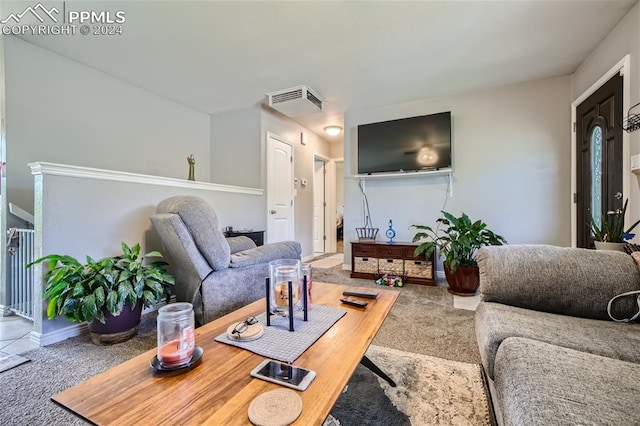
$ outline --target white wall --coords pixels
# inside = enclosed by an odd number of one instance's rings
[[[345,241],[357,240],[355,228],[363,225],[360,191],[353,176],[357,170],[357,125],[446,111],[452,111],[453,165],[453,197],[447,200],[447,180],[444,176],[394,179],[367,179],[365,183],[374,227],[380,228],[378,240],[383,240],[388,221],[392,218],[397,235],[396,241],[410,241],[416,231],[409,227],[413,224],[434,225],[446,201],[446,210],[455,214],[466,213],[473,219],[483,219],[492,230],[502,235],[511,243],[545,243],[566,246],[570,243],[570,125],[571,80],[568,76],[443,98],[420,100],[404,104],[347,112],[345,116]],[[350,263],[350,246],[345,244],[345,262]]]
[[[5,39],[7,147],[7,192],[9,200],[33,212],[33,182],[27,164],[36,160],[186,179],[188,175],[187,155],[194,154],[196,161],[196,179],[209,181],[210,141],[210,127],[209,116],[150,93],[103,73],[8,35]]]
[[[260,143],[261,139],[261,107],[257,105],[253,107],[241,110],[227,112],[211,116],[211,182],[243,186],[262,187],[262,152]]]
[[[640,102],[640,4],[636,4],[623,19],[578,68],[573,75],[572,90],[572,99],[574,100],[579,97],[621,60],[625,55],[630,54],[630,74],[623,77],[630,82],[630,88],[629,107]],[[630,192],[624,196],[629,198],[629,210],[626,223],[634,223],[640,216],[640,187],[637,176],[630,173],[622,178],[628,181]],[[628,134],[630,155],[636,155],[640,153],[640,130]],[[640,115],[640,105],[631,111]],[[625,117],[628,112],[624,110]],[[633,240],[639,242],[640,238]],[[628,158],[623,161],[630,161]]]

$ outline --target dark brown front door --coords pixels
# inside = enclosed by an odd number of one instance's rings
[[[593,214],[597,222],[608,212],[622,207],[622,131],[621,125],[623,113],[623,77],[617,74],[608,81],[576,108],[576,120],[577,192],[576,196],[577,208],[577,246],[585,248],[593,247],[593,239],[589,225]]]

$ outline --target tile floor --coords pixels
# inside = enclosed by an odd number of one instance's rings
[[[17,315],[11,315],[13,316],[0,317],[0,351],[11,354],[21,354],[38,347],[37,344],[30,340],[30,333],[33,328],[33,323]]]

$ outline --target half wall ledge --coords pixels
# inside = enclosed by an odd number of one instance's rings
[[[67,176],[92,179],[137,183],[164,186],[186,188],[222,192],[227,192],[260,196],[264,194],[264,189],[243,187],[187,180],[126,172],[94,168],[72,165],[68,165],[46,162],[33,162],[28,164],[31,170],[31,175],[46,175]]]

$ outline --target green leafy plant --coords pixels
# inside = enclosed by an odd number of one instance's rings
[[[628,198],[624,204],[622,209],[618,209],[609,213],[601,218],[601,227],[597,224],[593,217],[590,218],[591,220],[590,224],[592,232],[596,241],[617,243],[622,243],[633,238],[636,234],[631,234],[634,228],[640,224],[640,219],[633,224],[625,231],[624,228],[624,220],[628,204]]]
[[[473,222],[464,212],[460,217],[456,217],[450,213],[442,211],[443,217],[437,219],[438,226],[435,230],[429,226],[421,225],[411,225],[420,231],[413,236],[413,242],[424,240],[415,250],[414,255],[418,256],[424,253],[427,259],[430,259],[436,247],[439,251],[440,255],[444,256],[444,263],[453,274],[461,266],[476,266],[476,252],[480,247],[488,245],[500,245],[508,243],[503,237],[487,229],[487,224],[480,220]],[[444,228],[440,229],[441,224]]]
[[[147,264],[143,264],[144,258],[159,258],[163,255],[156,250],[140,257],[140,244],[130,247],[123,242],[121,255],[109,257],[96,261],[87,255],[85,264],[70,256],[53,254],[45,256],[30,263],[28,267],[45,261],[49,271],[45,275],[45,285],[44,298],[48,300],[47,315],[49,319],[61,315],[74,322],[91,322],[95,319],[105,324],[104,310],[116,317],[121,313],[126,301],[132,308],[140,298],[146,307],[151,307],[161,301],[163,296],[169,298],[175,279],[165,269],[166,262],[157,260]]]

